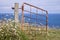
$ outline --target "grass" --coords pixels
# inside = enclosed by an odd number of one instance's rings
[[[48,30],[48,34],[46,34],[44,30],[39,31],[38,30],[34,30],[34,27],[33,27],[30,29],[24,31],[23,32],[19,26],[21,25],[17,25],[20,23],[16,24],[13,23],[15,22],[10,22],[5,24],[4,23],[1,27],[0,25],[0,40],[60,40],[60,29],[55,29],[49,28]],[[40,32],[42,31],[42,33]],[[26,27],[25,26],[25,28],[26,28]]]
[[[44,28],[41,30],[40,31],[36,30],[37,28],[36,27],[32,27],[30,31],[30,34],[28,31],[28,36],[31,36],[33,40],[60,40],[60,29],[48,28],[48,32],[46,36],[46,30],[45,32]],[[42,31],[42,33],[40,32]],[[39,28],[38,27],[38,29],[39,29]],[[35,30],[35,31],[34,32],[34,30]],[[30,39],[31,39],[31,38],[30,37]]]
[[[60,29],[52,29],[48,31],[48,36],[47,36],[49,40],[60,40]]]
[[[17,25],[15,26],[14,22],[10,22],[5,24],[4,23],[1,27],[0,25],[0,40],[29,40],[27,36],[26,36],[24,32],[23,33]]]

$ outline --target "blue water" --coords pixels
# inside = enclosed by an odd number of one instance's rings
[[[60,14],[49,14],[48,17],[48,22],[50,26],[59,26],[60,28]]]
[[[48,14],[48,26],[53,27],[53,26],[58,27],[56,26],[60,27],[60,14]],[[7,14],[7,13],[4,14],[0,13],[0,20],[3,20],[5,17],[8,21],[8,19],[14,19],[14,15],[12,13],[8,14],[10,13]],[[43,24],[45,24],[45,16],[44,17],[40,16],[37,17],[38,21],[37,19],[37,24],[39,24],[41,22]],[[32,23],[36,22],[36,20],[32,18],[36,18],[36,15],[33,14],[31,15],[32,19],[26,18],[25,16],[25,20],[29,22],[30,20]],[[21,20],[21,14],[19,14],[19,20]],[[30,15],[28,14],[26,14],[24,15],[30,17]],[[44,22],[40,21],[42,19]]]

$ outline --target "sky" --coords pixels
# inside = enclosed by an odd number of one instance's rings
[[[25,2],[36,6],[42,8],[46,10],[48,10],[49,13],[60,13],[60,0],[0,0],[0,13],[9,13],[14,11],[10,8],[13,7],[14,7],[14,3],[19,3],[19,7],[21,7],[22,3]]]

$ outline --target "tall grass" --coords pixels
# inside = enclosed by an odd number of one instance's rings
[[[4,22],[2,26],[0,26],[0,40],[28,40],[28,38],[26,34],[20,30],[21,29],[17,26],[18,25],[13,22],[8,22],[10,23],[5,23],[4,25]]]
[[[32,29],[30,31],[29,30],[24,32],[21,30],[20,26],[18,26],[19,23],[16,23],[11,21],[7,23],[4,23],[0,26],[0,40],[60,40],[60,29],[50,29],[50,28],[48,29],[48,34],[46,35],[46,33],[44,33],[44,30],[43,33],[40,33],[41,32],[40,30],[39,31],[34,30],[33,28],[35,27],[32,27]],[[29,32],[28,31],[29,31]]]

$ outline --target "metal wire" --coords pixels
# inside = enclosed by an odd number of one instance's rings
[[[35,28],[34,32],[35,32],[35,37],[33,36],[32,37],[34,37],[34,39],[36,39],[37,30],[38,31],[37,28],[39,29],[38,25],[40,25],[42,27],[40,28],[41,30],[38,30],[41,31],[42,34],[42,29],[44,25],[46,27],[46,30],[45,30],[47,34],[47,29],[48,29],[48,11],[38,7],[32,5],[27,3],[23,3],[23,5],[22,5],[22,20],[21,21],[22,21],[22,24],[21,24],[22,26],[21,27],[22,27],[22,30],[24,30],[24,21],[25,21],[25,23],[28,23],[28,25],[27,26],[28,28],[27,28],[27,32],[29,30],[29,34],[30,34],[30,31],[33,31],[31,30],[31,27],[33,27],[33,25],[32,24],[36,24],[34,26]],[[25,5],[27,5],[30,6],[30,11],[27,10],[25,10],[25,8],[24,9]],[[29,16],[25,16],[25,13],[24,12],[30,12],[28,14],[30,13],[30,17]],[[29,21],[25,21],[24,16],[25,18],[29,18],[30,20]],[[38,13],[38,10],[41,10],[42,11],[42,14],[40,14]],[[32,9],[35,8],[36,9],[36,12],[32,12]],[[35,14],[36,17],[34,18],[32,17],[32,14]],[[40,17],[45,17],[45,19],[38,18],[39,15]],[[45,15],[43,15],[43,12],[45,12]],[[32,18],[35,22],[32,22]],[[40,21],[39,23],[38,21]],[[43,23],[45,23],[45,25]],[[32,7],[34,7],[32,8]],[[41,22],[43,22],[41,23]],[[37,24],[39,24],[37,25]],[[30,25],[31,24],[31,25]],[[32,26],[31,25],[32,25]]]

